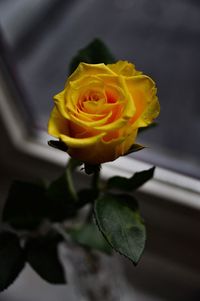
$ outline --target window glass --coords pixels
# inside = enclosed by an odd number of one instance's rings
[[[200,146],[200,86],[199,81],[200,59],[200,2],[193,0],[150,0],[115,0],[111,1],[101,0],[75,0],[71,1],[55,0],[36,0],[32,1],[22,0],[0,0],[0,23],[3,35],[21,84],[26,94],[26,100],[34,118],[33,126],[37,128],[46,129],[48,117],[53,105],[52,97],[63,88],[68,72],[68,66],[71,59],[78,50],[88,44],[95,37],[101,38],[110,48],[117,59],[124,59],[134,62],[138,70],[142,70],[156,80],[161,107],[161,113],[158,120],[159,124],[156,128],[150,129],[140,136],[138,141],[150,147],[133,156],[151,162],[152,164],[164,166],[200,178],[200,160],[199,156]]]

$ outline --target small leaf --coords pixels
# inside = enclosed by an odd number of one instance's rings
[[[152,178],[154,173],[155,167],[153,167],[147,170],[135,173],[131,178],[119,177],[121,176],[115,176],[109,179],[107,183],[107,188],[109,189],[113,188],[126,191],[132,191],[138,188],[148,181]]]
[[[48,145],[54,148],[58,149],[62,151],[67,152],[68,148],[66,144],[59,140],[50,140],[49,142],[48,140]]]
[[[50,283],[55,284],[62,284],[66,283],[64,272],[63,268],[59,260],[58,255],[57,246],[61,239],[60,237],[52,235],[43,236],[29,239],[26,245],[27,261],[36,272],[45,280]]]
[[[146,237],[145,228],[144,224],[139,212],[136,200],[132,197],[128,195],[112,195],[110,194],[98,199],[95,203],[95,217],[100,230],[104,236],[110,244],[115,250],[128,258],[135,264],[137,264],[139,260],[144,249]]]
[[[107,64],[116,62],[113,56],[107,46],[99,39],[94,39],[91,43],[84,48],[80,50],[76,56],[72,59],[70,66],[70,74],[77,68],[80,62],[91,63],[89,64],[103,63]]]
[[[124,156],[134,152],[137,152],[145,148],[145,146],[138,144],[133,144],[130,148],[124,155]]]
[[[74,229],[70,231],[70,234],[73,240],[78,243],[82,245],[91,249],[98,250],[107,253],[107,254],[111,254],[112,250],[111,248],[96,225],[93,223],[89,223],[85,225],[78,229]]]
[[[23,250],[21,247],[19,242],[19,238],[15,234],[8,232],[1,232],[0,235],[0,291],[2,291],[10,286],[18,276],[24,267],[25,263],[25,255]]]

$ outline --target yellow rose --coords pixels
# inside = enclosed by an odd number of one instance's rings
[[[69,155],[86,163],[93,164],[98,164],[114,160],[120,156],[125,154],[134,143],[138,132],[138,128],[148,126],[159,113],[159,103],[156,94],[156,89],[155,84],[152,79],[136,70],[134,65],[126,61],[119,61],[114,64],[92,64],[80,63],[78,67],[68,79],[65,86],[64,90],[54,97],[55,105],[51,114],[48,126],[48,130],[49,134],[58,138],[67,145]]]

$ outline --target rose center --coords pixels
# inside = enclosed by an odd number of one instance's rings
[[[102,94],[101,96],[99,93],[91,92],[93,93],[86,94],[83,98],[83,102],[92,101],[97,101],[102,98]]]
[[[117,99],[117,96],[114,95],[110,92],[106,92],[106,95],[107,103],[116,103]]]

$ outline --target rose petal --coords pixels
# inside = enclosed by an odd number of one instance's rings
[[[130,120],[130,124],[134,124],[134,128],[135,127],[147,126],[150,122],[151,123],[153,119],[157,117],[159,113],[159,104],[157,98],[155,100],[156,91],[155,84],[153,80],[147,76],[143,75],[139,75],[139,76],[130,77],[125,80],[128,88],[132,96],[134,103],[135,103],[136,111],[134,115]]]
[[[101,134],[94,136],[86,138],[73,138],[69,136],[61,134],[59,137],[67,146],[72,147],[79,148],[83,148],[89,146],[94,145],[106,134],[102,133]]]
[[[77,80],[84,76],[90,76],[94,75],[95,76],[101,74],[114,74],[111,69],[107,67],[108,66],[102,63],[98,64],[91,64],[83,63],[84,62],[80,63],[78,67],[77,68],[68,79],[66,85],[67,87],[68,83],[68,82]]]
[[[48,133],[53,136],[55,137],[59,137],[60,134],[68,135],[69,134],[68,121],[62,117],[62,116],[59,112],[56,107],[54,107],[51,113],[50,118],[48,124]]]
[[[109,64],[107,65],[110,70],[114,71],[116,74],[126,76],[132,76],[140,74],[142,74],[142,72],[140,72],[135,69],[135,65],[126,61],[118,61],[117,63],[113,64]]]

